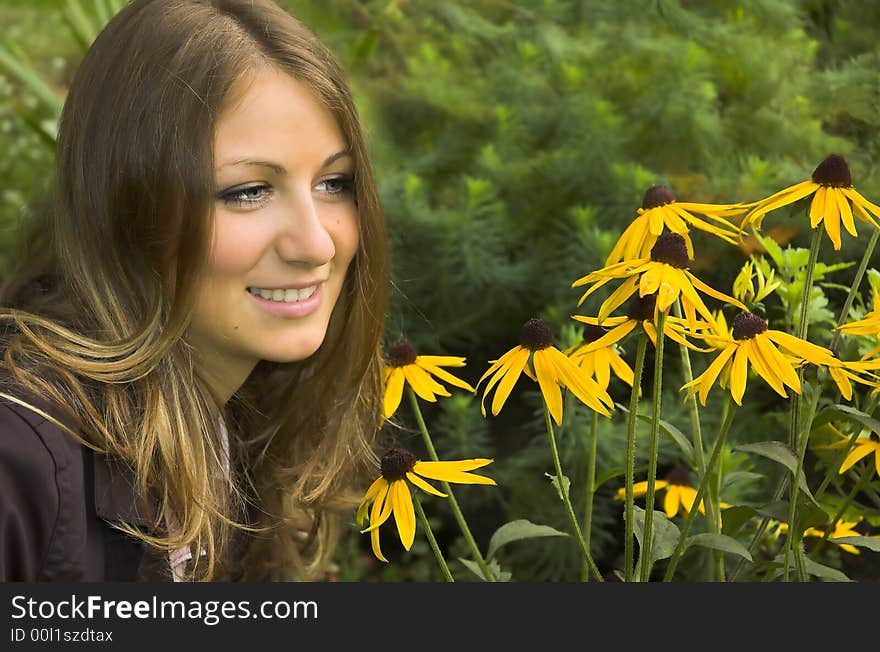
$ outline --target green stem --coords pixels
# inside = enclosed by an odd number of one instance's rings
[[[652,540],[653,532],[653,520],[657,463],[659,443],[659,427],[661,407],[662,375],[665,334],[666,311],[659,311],[657,319],[657,336],[654,366],[654,372],[652,398],[652,416],[650,444],[648,462],[646,504],[642,550],[640,554],[640,581],[646,582],[650,581]]]
[[[796,468],[789,481],[789,492],[790,498],[788,522],[789,526],[786,544],[783,571],[783,581],[788,582],[789,564],[789,555],[794,554],[797,558],[802,552],[797,538],[798,533],[796,520],[797,504],[800,490],[798,480],[802,473],[804,459],[813,421],[821,393],[821,381],[817,374],[815,387],[808,384],[803,386],[811,388],[810,402],[806,421],[802,430],[799,434],[796,448],[797,462]],[[803,560],[797,559],[800,581],[805,581],[806,577],[799,571],[803,571]]]
[[[604,580],[593,559],[583,537],[567,491],[563,484],[563,475],[556,443],[554,430],[551,421],[550,413],[545,401],[544,404],[545,422],[550,443],[560,497],[565,505],[572,531],[580,547],[585,562],[598,581],[602,582]]]
[[[874,229],[861,260],[852,285],[850,289],[846,300],[837,321],[838,327],[845,323],[864,274],[880,235],[880,229]],[[841,331],[834,329],[829,349],[835,352],[837,343],[840,337]]]
[[[863,490],[868,483],[873,474],[874,469],[871,464],[866,464],[862,470],[858,480],[838,510],[823,534],[823,540],[829,539],[837,524],[841,519],[847,508],[853,501],[856,495]]]
[[[590,549],[591,537],[591,528],[595,487],[595,480],[597,460],[597,441],[598,413],[594,411],[592,413],[591,422],[588,439],[588,461],[585,514],[584,519],[583,534],[586,546],[588,550]],[[582,569],[582,581],[589,582],[589,565],[585,562]]]
[[[699,411],[699,406],[696,393],[692,393],[684,400],[688,405],[689,412],[693,437],[694,454],[698,472],[701,477],[705,472],[705,463],[703,446],[701,434],[701,425]],[[685,385],[693,380],[693,372],[688,348],[683,344],[679,344],[680,354]],[[677,299],[673,307],[675,316],[681,319],[681,312],[680,303]]]
[[[821,233],[820,228],[813,229],[808,263],[806,268],[800,308],[800,317],[796,331],[796,337],[803,340],[807,338],[809,305],[811,299],[814,271],[818,256]],[[800,394],[795,393],[792,399],[791,410],[791,423],[789,437],[789,444],[792,449],[796,449],[798,436],[800,432],[799,420],[800,416]],[[804,369],[802,365],[798,370],[800,384],[803,385]]]
[[[633,525],[634,501],[633,480],[635,460],[634,448],[639,396],[648,337],[642,326],[638,339],[634,367],[634,377],[630,401],[627,425],[625,484],[625,551],[624,574],[626,582],[631,582],[633,574],[633,558],[634,538]]]
[[[684,522],[679,540],[667,566],[663,579],[664,583],[671,581],[679,561],[685,549],[687,538],[687,534],[695,517],[699,510],[699,506],[709,486],[713,470],[718,462],[728,432],[732,423],[736,410],[736,405],[733,401],[731,394],[727,391],[724,409],[724,417],[714,446],[707,464],[707,472],[701,477],[694,501]]]
[[[430,546],[437,560],[443,574],[447,582],[454,582],[453,578],[435,538],[429,523],[416,494],[412,492],[413,503],[418,516],[422,523]]]
[[[441,485],[448,498],[453,514],[474,557],[483,574],[486,581],[495,581],[493,573],[481,553],[468,526],[457,501],[448,482],[441,480]],[[407,385],[406,390],[417,422],[432,461],[440,461],[433,445],[432,440],[421,413],[417,398],[411,387]]]

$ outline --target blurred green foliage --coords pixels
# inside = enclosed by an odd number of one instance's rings
[[[720,203],[757,200],[807,177],[830,152],[847,156],[857,189],[876,203],[880,198],[880,50],[877,43],[880,3],[851,0],[631,0],[425,1],[279,0],[279,4],[316,30],[346,66],[363,118],[392,238],[394,289],[386,327],[389,341],[406,336],[424,354],[466,355],[469,364],[459,375],[474,384],[491,361],[518,343],[520,325],[534,315],[545,319],[558,335],[569,333],[579,294],[569,284],[601,264],[652,184],[667,184],[681,200]],[[498,490],[465,487],[455,492],[482,548],[500,524],[520,517],[566,530],[564,512],[543,472],[551,470],[538,394],[522,380],[500,416],[483,420],[475,398],[456,398],[423,408],[441,457],[495,456],[490,472],[499,482]],[[39,129],[51,129],[56,115],[28,86],[0,66],[0,169],[6,181],[0,192],[0,271],[7,271],[18,227],[45,192],[53,155]],[[0,2],[1,44],[18,47],[51,88],[62,97],[84,46],[57,1]],[[612,420],[600,419],[598,476],[613,474],[597,491],[592,552],[601,567],[610,567],[622,550],[621,504],[612,499],[623,478],[612,473],[623,464],[625,417],[616,413]],[[368,542],[353,529],[340,550],[340,580],[440,580],[429,549],[418,536],[412,552],[402,554],[392,535],[382,539],[390,566],[370,559]],[[513,544],[500,555],[517,580],[554,580],[578,576],[579,556],[569,540],[551,538],[539,545]],[[696,233],[694,271],[714,287],[727,291],[747,253]],[[561,454],[574,488],[583,486],[588,410],[571,404],[559,435]],[[782,429],[778,396],[758,391],[738,416],[730,440],[741,441]],[[770,481],[758,482],[750,471],[773,473],[753,458],[730,453],[724,467],[739,474],[724,491],[747,502],[772,490]],[[663,418],[681,425],[688,422],[678,394],[678,355],[671,355]],[[791,226],[780,238],[805,247],[810,233],[801,215],[783,210],[767,218],[764,227]],[[432,500],[438,539],[451,550],[468,557],[445,504]],[[403,406],[400,428],[386,428],[387,439],[421,452],[421,439]],[[845,236],[841,252],[822,252],[823,262],[858,261],[864,244]],[[668,439],[661,446],[660,472],[676,462],[678,451]],[[854,270],[847,268],[831,275],[845,289]],[[611,386],[612,397],[626,404],[629,388]],[[708,409],[703,431],[715,432],[717,414]],[[836,316],[844,294],[829,293]],[[465,579],[468,572],[453,561],[453,572]],[[572,491],[576,510],[582,510],[583,497]]]

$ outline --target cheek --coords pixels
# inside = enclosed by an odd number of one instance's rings
[[[248,271],[255,266],[265,245],[266,237],[252,225],[238,225],[218,220],[208,265],[208,276],[217,278]]]
[[[332,235],[336,252],[336,260],[342,266],[347,267],[358,250],[360,238],[359,231],[359,217],[356,209],[347,213],[336,217],[332,222],[334,231]]]

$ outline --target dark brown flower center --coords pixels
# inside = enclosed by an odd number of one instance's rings
[[[599,325],[585,324],[583,334],[583,340],[589,343],[594,342],[606,334],[607,330]]]
[[[415,362],[417,355],[415,350],[411,343],[407,340],[401,340],[391,345],[388,349],[388,365],[394,367],[399,367],[409,365]]]
[[[691,475],[689,469],[681,465],[677,465],[668,472],[665,478],[670,484],[684,486],[691,486]]]
[[[412,471],[417,459],[413,454],[406,450],[402,449],[393,448],[387,450],[381,458],[381,472],[383,477],[389,482],[403,479],[408,471]]]
[[[644,195],[642,204],[642,208],[646,210],[676,201],[676,197],[668,187],[661,185],[657,185],[649,188]]]
[[[816,168],[813,173],[812,178],[813,182],[824,186],[848,188],[852,186],[851,172],[846,160],[843,156],[836,154],[832,154],[822,161]]]
[[[689,265],[690,260],[688,256],[686,244],[683,236],[677,233],[669,232],[661,234],[651,249],[650,254],[652,261],[664,263],[679,269],[686,269]]]
[[[522,326],[520,340],[522,346],[532,351],[544,349],[552,345],[553,340],[551,331],[544,321],[539,318],[531,318]]]
[[[653,320],[656,306],[657,292],[640,297],[636,295],[628,302],[627,309],[627,315],[629,319],[633,319],[638,321]]]
[[[741,340],[752,339],[757,335],[766,331],[768,327],[767,322],[756,314],[749,312],[742,312],[733,319],[732,326],[732,335],[735,340]]]

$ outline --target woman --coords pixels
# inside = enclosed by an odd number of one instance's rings
[[[268,0],[134,0],[112,19],[84,57],[70,89],[59,125],[53,197],[21,249],[21,263],[0,294],[3,354],[0,384],[0,577],[5,580],[279,580],[320,578],[357,498],[348,496],[349,484],[377,463],[371,448],[381,416],[380,342],[388,282],[388,257],[385,227],[354,103],[335,57],[303,25]]]

